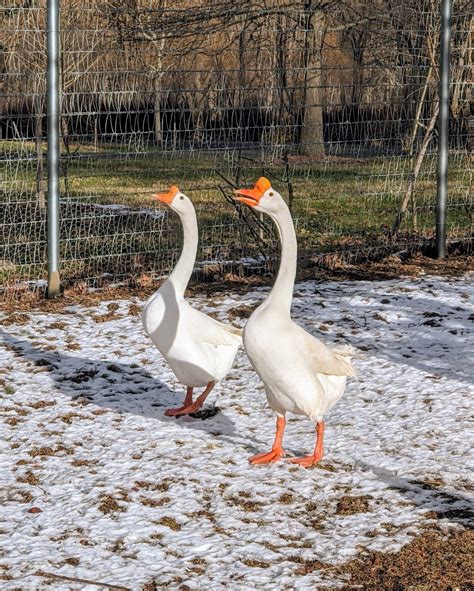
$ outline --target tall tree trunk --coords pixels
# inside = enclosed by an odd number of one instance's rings
[[[363,83],[364,75],[364,63],[366,39],[365,32],[355,31],[351,37],[351,43],[353,63],[352,72],[351,106],[353,109],[358,108],[362,102],[362,98],[364,89]]]
[[[410,175],[408,185],[395,219],[391,231],[391,236],[395,235],[398,231],[405,216],[410,200],[412,201],[412,205],[416,221],[416,203],[414,195],[414,190],[419,173],[431,139],[435,128],[439,113],[439,102],[436,102],[434,108],[430,121],[426,129],[424,138],[417,156],[414,163],[414,167],[412,172]]]
[[[153,82],[154,90],[154,134],[155,141],[158,146],[161,146],[163,142],[163,134],[161,118],[161,94],[162,89],[161,80],[162,75],[161,71],[157,71],[154,76]]]
[[[417,106],[411,136],[407,148],[408,153],[411,158],[414,153],[414,149],[418,131],[422,124],[421,119],[423,108],[427,94],[429,88],[431,84],[431,80],[433,69],[433,65],[429,65],[428,71],[423,88]]]
[[[154,91],[154,135],[156,144],[160,146],[163,144],[163,133],[161,117],[162,84],[163,74],[163,53],[165,45],[165,37],[163,36],[158,40],[154,41],[156,56],[153,81]],[[163,3],[163,8],[166,8],[166,2]]]
[[[36,95],[34,99],[35,124],[34,131],[36,154],[36,196],[40,210],[44,211],[46,208],[45,192],[44,171],[43,152],[42,148],[43,142],[43,106],[40,96]]]
[[[312,8],[313,0],[305,0],[306,30],[304,44],[304,54],[303,59],[304,63],[303,122],[301,137],[301,153],[310,156],[320,157],[325,155],[323,121],[323,114],[321,90],[322,60],[322,51],[324,16],[321,11],[316,11]]]
[[[239,115],[238,116],[238,137],[239,145],[242,145],[246,139],[244,115],[246,86],[246,34],[245,29],[242,29],[239,34],[239,45],[238,49],[239,55],[238,84],[238,102],[236,106],[234,103],[234,109],[237,107]]]
[[[283,144],[286,148],[287,136],[288,112],[286,101],[287,89],[287,73],[288,69],[287,62],[288,53],[287,48],[287,38],[284,25],[282,21],[283,18],[280,14],[277,18],[276,27],[277,36],[276,37],[276,76],[277,94],[276,119],[278,134],[276,139],[279,144]]]

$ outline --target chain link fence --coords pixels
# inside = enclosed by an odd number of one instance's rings
[[[278,247],[271,224],[231,201],[232,187],[250,183],[263,173],[290,203],[298,234],[302,262],[311,264],[372,259],[405,249],[429,248],[433,244],[436,194],[440,16],[439,2],[432,0],[329,1],[325,0],[242,2],[203,0],[176,3],[169,0],[62,0],[60,12],[60,96],[61,100],[60,209],[60,275],[64,286],[79,282],[100,286],[115,282],[137,282],[167,274],[180,253],[179,219],[151,199],[151,193],[177,183],[195,202],[198,213],[201,243],[198,264],[202,277],[236,275],[275,267]],[[0,282],[4,290],[42,288],[46,275],[47,130],[46,125],[46,1],[6,0],[0,10],[0,180],[1,221]],[[474,115],[474,14],[472,2],[454,0],[452,21],[448,212],[448,241],[468,248],[472,234]]]

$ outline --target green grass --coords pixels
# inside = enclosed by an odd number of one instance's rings
[[[202,259],[236,260],[243,255],[258,255],[262,249],[274,252],[274,243],[259,245],[245,226],[239,230],[236,211],[223,197],[219,185],[231,195],[231,191],[218,173],[234,181],[238,162],[227,160],[224,153],[169,154],[153,148],[129,155],[125,146],[101,146],[97,151],[92,145],[74,145],[70,147],[70,157],[62,161],[61,193],[69,205],[63,205],[62,246],[62,275],[74,278],[99,276],[106,271],[114,275],[139,274],[153,269],[166,271],[175,262],[181,239],[177,217],[169,214],[163,221],[151,220],[142,215],[118,217],[110,211],[93,209],[96,204],[124,205],[133,209],[163,207],[151,199],[151,193],[177,183],[195,201],[200,222]],[[292,210],[302,251],[313,252],[373,248],[387,240],[387,231],[392,225],[407,186],[412,164],[409,158],[396,157],[359,160],[329,158],[325,161],[309,162],[296,157],[290,160],[290,175],[294,195]],[[0,255],[0,282],[9,282],[13,278],[44,277],[45,239],[45,214],[35,209],[36,157],[34,144],[0,140],[0,201],[4,203],[5,219],[0,226],[5,252]],[[434,232],[434,207],[436,195],[436,156],[425,158],[415,189],[417,224],[415,228],[411,202],[401,228],[401,241],[431,238]],[[472,163],[467,156],[457,155],[450,163],[448,226],[451,238],[470,235],[471,221],[467,202],[472,181]],[[274,181],[274,185],[287,198],[289,185],[281,180],[285,175],[283,164],[277,161],[263,169],[255,155],[247,154],[239,172],[242,184],[250,183],[263,173]],[[273,230],[266,220],[269,231],[263,234],[264,242],[275,238]],[[30,242],[38,243],[33,249]]]

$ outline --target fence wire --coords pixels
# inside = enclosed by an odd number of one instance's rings
[[[402,250],[428,247],[433,241],[436,191],[440,5],[433,0],[356,0],[248,1],[198,0],[177,3],[170,0],[63,0],[61,4],[61,127],[60,272],[64,286],[80,281],[99,286],[114,282],[138,282],[168,273],[180,252],[179,219],[151,199],[151,193],[177,183],[195,202],[200,223],[199,267],[203,276],[221,277],[273,268],[277,255],[275,233],[270,223],[231,203],[232,186],[250,183],[263,173],[289,201],[297,230],[302,261],[309,263],[363,260]],[[3,212],[1,222],[0,282],[6,289],[43,286],[46,275],[46,1],[6,1],[0,9],[0,200]],[[454,0],[452,21],[448,235],[450,243],[468,246],[472,237],[474,12],[470,1]]]

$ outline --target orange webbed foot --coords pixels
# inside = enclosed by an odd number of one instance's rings
[[[188,415],[196,412],[201,409],[202,405],[196,402],[193,404],[174,409],[169,409],[163,413],[167,416],[177,416]]]
[[[188,408],[185,406],[181,406],[183,407],[175,408],[170,408],[165,411],[165,416],[175,416],[186,410]]]
[[[262,464],[273,463],[279,461],[284,455],[283,450],[271,450],[270,452],[258,454],[249,458],[249,462],[253,464]]]
[[[312,455],[308,456],[296,458],[292,458],[288,461],[295,464],[298,464],[306,468],[307,468],[311,467],[315,465],[321,460],[322,456],[323,455],[319,456]]]

